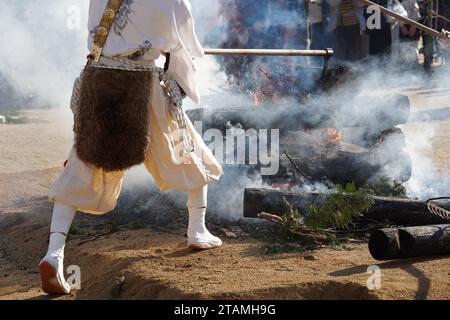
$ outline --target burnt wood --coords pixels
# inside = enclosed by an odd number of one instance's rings
[[[337,103],[333,100],[327,101],[316,101],[312,100],[300,105],[277,105],[273,104],[258,106],[237,107],[198,109],[187,110],[187,114],[192,121],[202,121],[203,130],[212,129],[217,129],[225,132],[230,125],[240,125],[245,129],[279,129],[283,132],[306,129],[321,128],[367,127],[372,132],[381,132],[396,125],[407,123],[410,113],[410,102],[408,97],[400,94],[394,94],[383,97],[358,97],[342,103]]]

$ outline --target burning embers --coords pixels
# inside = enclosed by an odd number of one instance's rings
[[[204,130],[211,129],[222,132],[224,137],[231,126],[247,132],[269,132],[273,130],[279,131],[278,145],[274,145],[275,140],[271,140],[258,146],[267,146],[263,150],[277,150],[280,161],[279,171],[263,178],[269,182],[284,185],[307,175],[310,181],[330,181],[334,183],[345,183],[351,181],[363,184],[374,178],[388,178],[393,181],[403,182],[409,180],[411,173],[411,159],[403,149],[405,145],[404,133],[396,125],[404,123],[408,120],[410,107],[409,100],[403,95],[390,95],[385,97],[348,99],[340,104],[334,99],[316,101],[309,99],[303,104],[262,104],[257,108],[250,106],[244,107],[207,110],[199,109],[187,111],[193,121],[201,121]],[[253,162],[244,164],[254,173],[260,172],[259,165]],[[285,158],[285,152],[289,154],[293,161]],[[232,154],[240,154],[238,148]],[[231,165],[225,170],[233,170]]]
[[[335,128],[328,128],[322,131],[322,137],[325,142],[333,144],[343,141],[343,132]]]
[[[249,93],[253,98],[253,102],[256,107],[266,103],[271,104],[279,103],[286,99],[301,101],[310,96],[313,91],[320,87],[319,82],[324,81],[320,77],[319,69],[306,66],[299,64],[294,64],[284,60],[287,58],[280,58],[276,61],[272,61],[271,63],[256,61],[253,62],[253,67],[249,68],[247,76],[243,77],[242,81],[234,82],[232,86],[238,90]]]

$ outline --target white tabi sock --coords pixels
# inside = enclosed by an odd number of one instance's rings
[[[66,238],[68,234],[74,218],[76,212],[76,208],[59,203],[55,203],[52,218],[50,232],[50,238],[48,251],[46,256],[59,257],[64,257],[64,250]]]
[[[188,236],[188,247],[192,249],[197,249],[202,250],[215,248],[222,246],[222,240],[210,233],[206,227],[205,223],[207,202],[207,185],[201,189],[188,192],[188,202],[187,204],[189,213]]]
[[[48,250],[46,256],[42,259],[41,263],[46,262],[50,264],[55,270],[57,283],[66,293],[70,293],[70,287],[65,280],[64,275],[64,265],[63,267],[65,242],[71,226],[74,217],[77,209],[60,203],[55,203],[52,217],[50,238]],[[52,279],[48,281],[54,280]]]

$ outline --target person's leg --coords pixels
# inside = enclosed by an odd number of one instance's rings
[[[205,222],[207,203],[207,194],[208,188],[206,184],[203,188],[188,192],[188,200],[187,204],[189,213],[188,236],[188,247],[192,249],[202,250],[215,248],[222,246],[222,240],[210,233],[206,227]]]
[[[48,193],[49,201],[54,203],[53,213],[50,230],[50,239],[48,251],[44,258],[41,261],[39,267],[43,289],[46,293],[55,294],[67,294],[71,289],[64,279],[64,268],[63,264],[65,243],[74,217],[77,210],[81,212],[101,215],[114,209],[121,190],[123,176],[125,172],[107,172],[84,163],[78,158],[74,148],[72,150],[68,160],[62,173],[50,188]]]
[[[52,294],[66,294],[70,292],[70,287],[65,280],[64,275],[64,264],[63,266],[65,242],[71,225],[76,212],[76,208],[59,203],[55,203],[53,213],[51,224],[49,245],[47,253],[41,261],[39,266],[42,286],[44,292]]]

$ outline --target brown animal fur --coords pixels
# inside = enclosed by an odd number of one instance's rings
[[[151,73],[104,69],[89,67],[82,75],[78,108],[75,118],[74,132],[75,136],[75,149],[80,160],[106,171],[120,171],[142,163],[145,159],[149,143],[149,119],[148,108],[150,101],[151,79]]]

